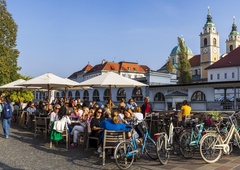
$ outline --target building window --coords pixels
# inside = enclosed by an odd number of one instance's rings
[[[111,93],[110,95],[110,89],[108,88],[106,89],[105,89],[103,98],[105,102],[106,101],[110,99],[110,97]]]
[[[227,79],[227,73],[224,73],[224,78]]]
[[[75,99],[81,98],[80,97],[80,92],[77,90],[75,93]]]
[[[213,75],[211,73],[210,78],[210,80],[213,80]]]
[[[204,46],[207,46],[207,38],[204,38]]]
[[[230,44],[229,50],[232,51],[233,50],[233,46],[231,45]]]
[[[72,97],[72,92],[70,90],[68,93],[68,97]]]
[[[232,73],[232,77],[234,80],[235,76],[234,72],[232,72]]]
[[[136,87],[133,89],[132,98],[136,101],[142,101],[143,100],[142,89],[140,87]]]
[[[57,98],[61,97],[60,96],[59,92],[57,92],[56,95]]]
[[[195,75],[198,75],[198,70],[195,70]]]
[[[192,101],[206,101],[206,97],[204,93],[200,91],[197,91],[192,95],[191,100]]]
[[[217,43],[216,38],[213,38],[213,44],[215,47]]]
[[[217,74],[217,79],[220,79],[220,74]]]
[[[85,100],[89,101],[89,93],[86,89],[83,94],[83,99],[87,99]]]
[[[99,94],[99,92],[96,88],[93,92],[93,100],[98,101],[100,101]]]
[[[117,92],[117,101],[121,101],[121,99],[124,99],[126,102],[126,93],[125,89],[121,88],[119,88],[119,90]]]
[[[160,92],[158,92],[154,97],[154,101],[165,101],[165,99],[164,95]]]
[[[63,92],[62,90],[62,96],[60,97],[66,97],[65,94],[64,90]]]

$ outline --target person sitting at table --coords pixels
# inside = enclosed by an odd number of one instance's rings
[[[137,105],[132,98],[128,100],[128,102],[125,107],[126,109],[130,108],[130,109],[134,110],[134,109]]]
[[[56,106],[55,104],[54,110],[50,115],[50,122],[53,122],[60,119],[58,119],[58,114],[61,107],[58,103]]]
[[[103,130],[100,126],[100,121],[101,123],[104,119],[103,115],[102,117],[103,113],[103,110],[100,108],[99,108],[94,112],[94,116],[91,121],[90,125],[91,129],[91,133],[90,136],[98,137],[99,139],[99,141],[101,141],[100,139],[102,135]],[[98,146],[101,147],[101,145],[100,145],[101,143],[98,143]]]
[[[112,107],[115,106],[112,100],[113,99],[108,99],[107,103],[104,105],[105,108],[110,110],[111,111],[112,111]]]
[[[122,130],[126,132],[130,132],[130,128],[128,128],[126,124],[122,123],[121,122],[118,117],[118,113],[117,111],[113,111],[111,114],[111,119],[106,119],[101,122],[100,121],[100,126],[102,129],[111,130]],[[102,148],[103,147],[100,147],[99,146],[98,151],[101,154],[99,155],[101,158]],[[101,142],[103,142],[103,134],[101,137]]]
[[[78,105],[77,108],[79,115],[79,117],[81,117],[83,113],[83,107],[80,105]]]
[[[76,147],[77,145],[77,141],[79,133],[83,132],[81,133],[83,133],[85,128],[86,128],[88,121],[89,117],[88,116],[89,112],[89,108],[87,107],[83,107],[83,114],[80,119],[79,121],[79,125],[75,125],[72,130],[71,133],[72,136],[73,134],[73,143],[71,145],[72,147]]]
[[[74,120],[78,121],[80,117],[77,107],[73,107],[73,111],[70,116],[71,121],[72,120]]]
[[[65,126],[61,126],[61,127],[65,127],[63,128],[61,129],[57,129],[59,128],[58,124],[64,125],[66,125],[64,124],[71,125],[71,121],[69,117],[69,115],[67,115],[67,114],[63,112],[61,112],[57,111],[61,108],[60,105],[57,104],[55,107],[55,111],[57,115],[56,117],[55,115],[55,119],[53,122],[50,117],[50,121],[52,122],[51,134],[51,138],[50,136],[51,140],[53,140],[58,141],[62,139],[62,132],[64,129],[66,127]],[[54,114],[53,115],[54,117]]]
[[[35,115],[36,109],[33,102],[31,102],[30,101],[29,106],[26,110],[27,114],[27,119],[25,125],[26,127],[30,128],[30,125],[31,117],[34,113]]]
[[[124,117],[122,121],[122,122],[129,125],[133,127],[133,126],[138,124],[137,123],[138,120],[134,115],[132,111],[133,110],[129,108],[125,110],[124,113]],[[131,132],[127,133],[127,138],[131,138],[131,133],[129,133]],[[138,136],[138,135],[135,131],[134,134],[136,139]]]

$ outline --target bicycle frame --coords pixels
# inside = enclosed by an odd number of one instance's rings
[[[234,135],[235,140],[238,142],[238,147],[240,148],[239,144],[240,138],[239,132],[236,126],[232,120],[232,118],[234,115],[234,114],[230,116],[231,123],[232,123],[229,131],[226,138],[223,140],[221,135],[220,134],[219,128],[217,126],[217,140],[213,143],[211,147],[213,147],[213,149],[221,149],[225,152],[223,153],[229,154],[229,145],[230,141]],[[220,144],[217,145],[216,143],[218,140]]]
[[[197,135],[194,135],[194,131],[192,128],[191,132],[192,130],[191,135],[190,146],[197,146],[199,144],[202,134],[202,132],[204,128],[204,123],[203,123],[196,125],[196,129],[197,128],[199,127]]]
[[[134,150],[128,153],[127,156],[132,156],[134,155],[135,157],[136,153],[144,154],[142,153],[144,153],[147,139],[151,137],[150,136],[148,130],[147,128],[145,131],[143,143],[140,152],[138,149],[135,136],[134,136],[132,132],[131,142],[132,146],[133,144]]]
[[[173,130],[174,128],[172,120],[169,127],[169,135],[168,137],[167,133],[163,132],[157,135],[164,136],[165,140],[165,149],[167,150],[171,150],[171,147],[170,147],[173,143]]]
[[[238,142],[240,140],[240,136],[237,129],[236,128],[234,124],[232,124],[227,136],[225,140],[224,141],[219,133],[217,137],[219,139],[220,143],[219,145],[215,145],[214,148],[217,149],[224,149],[222,150],[226,153],[228,153],[229,143],[231,139],[233,136],[233,134],[235,138]]]

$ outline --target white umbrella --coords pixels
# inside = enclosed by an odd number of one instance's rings
[[[78,83],[82,86],[99,87],[109,87],[110,91],[110,96],[112,99],[111,88],[112,87],[134,87],[147,86],[146,84],[133,80],[129,78],[127,78],[113,72],[108,72],[90,79],[80,83]]]
[[[27,87],[35,86],[45,88],[43,89],[48,89],[48,96],[50,90],[53,90],[61,88],[69,88],[73,87],[77,85],[75,82],[71,82],[67,80],[64,78],[62,78],[51,73],[46,73],[42,75],[31,79],[29,80],[19,84],[19,85]]]
[[[18,84],[24,83],[26,81],[22,79],[18,79],[18,80],[12,82],[4,85],[2,86],[0,86],[0,89],[3,90],[38,90],[42,88],[40,87],[31,87],[19,86]]]

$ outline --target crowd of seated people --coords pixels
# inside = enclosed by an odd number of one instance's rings
[[[127,125],[135,125],[143,119],[143,115],[141,109],[131,97],[126,104],[124,99],[121,100],[120,104],[116,106],[116,109],[113,109],[114,105],[113,101],[110,99],[104,104],[99,101],[94,101],[90,102],[85,99],[82,103],[80,99],[75,100],[69,99],[58,98],[51,102],[47,101],[42,101],[34,103],[30,102],[25,108],[27,115],[36,114],[40,115],[42,114],[50,117],[50,122],[49,126],[51,130],[51,140],[58,140],[62,139],[61,136],[55,126],[56,121],[58,123],[67,124],[69,134],[72,134],[72,139],[71,146],[75,148],[78,144],[79,135],[84,132],[87,128],[85,127],[90,127],[90,136],[98,137],[99,141],[97,150],[101,156],[102,149],[102,145],[103,133],[104,129],[111,130],[122,130],[126,131],[127,137],[130,138],[131,136],[127,127]],[[136,136],[142,138],[142,132],[136,128]],[[28,117],[26,123],[27,125],[29,121],[29,116]],[[146,109],[150,110],[148,105]]]

